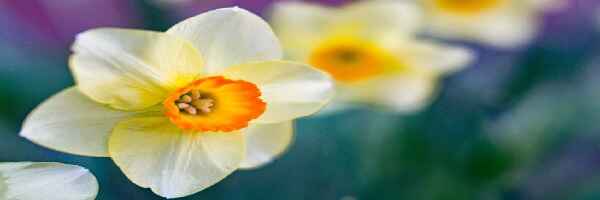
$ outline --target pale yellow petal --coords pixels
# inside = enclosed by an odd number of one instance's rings
[[[40,105],[29,114],[22,127],[20,135],[40,145],[56,150],[69,153],[88,156],[108,156],[108,137],[112,129],[116,123],[128,117],[139,114],[135,112],[127,112],[119,111],[97,103],[85,96],[75,87],[71,87],[51,97]]]
[[[332,21],[336,13],[334,9],[314,4],[306,3],[295,1],[283,1],[275,4],[271,14],[270,21],[274,29],[285,48],[286,55],[292,59],[297,60],[305,60],[312,48],[328,34],[332,24]]]
[[[184,40],[170,35],[158,32],[125,29],[107,28],[93,29],[79,34],[72,48],[74,52],[70,59],[70,66],[80,90],[85,94],[98,102],[106,104],[118,109],[129,110],[143,109],[158,103],[163,100],[168,91],[188,83],[202,74],[203,64],[200,54],[191,44]]]
[[[378,103],[393,109],[397,112],[403,112],[408,113],[418,111],[429,105],[435,96],[436,92],[437,80],[421,78],[410,78],[401,77],[386,81],[381,87],[376,90]]]
[[[131,118],[119,123],[114,129],[109,142],[109,150],[112,158],[130,180],[141,187],[150,188],[154,193],[167,198],[176,198],[193,194],[215,184],[237,169],[245,154],[245,146],[244,137],[240,132],[218,133],[200,133],[184,132],[171,123],[168,119],[162,117]]]
[[[209,73],[216,73],[222,71],[224,68],[252,61],[256,61],[280,59],[282,55],[281,48],[278,40],[268,24],[261,18],[243,9],[235,7],[236,8],[224,8],[211,11],[189,18],[175,25],[166,32],[187,39],[201,52],[206,63],[206,68]]]
[[[354,3],[342,8],[340,15],[336,21],[336,26],[342,25],[347,26],[353,31],[356,31],[361,36],[375,40],[379,40],[393,37],[393,38],[406,36],[411,37],[419,31],[423,24],[422,14],[419,8],[416,4],[407,2],[390,2],[364,1],[366,2]]]
[[[476,39],[490,45],[503,48],[512,48],[522,46],[527,44],[535,38],[539,25],[535,15],[522,15],[511,13],[506,13],[504,14],[494,15],[479,24],[475,24],[474,27],[477,32]]]
[[[0,199],[5,200],[94,200],[98,192],[98,184],[96,179],[88,170],[78,166],[55,163],[15,162],[17,163],[0,163]]]
[[[511,2],[499,7],[473,16],[454,15],[451,13],[446,13],[442,11],[430,12],[430,17],[427,30],[431,35],[447,38],[479,42],[491,46],[502,48],[512,48],[524,45],[531,41],[534,37],[539,27],[538,15],[537,10],[520,2]]]
[[[262,94],[261,98],[267,103],[266,111],[255,121],[270,123],[287,121],[312,114],[316,112],[329,102],[334,93],[333,85],[328,75],[309,66],[299,63],[279,61],[269,61],[267,62],[255,62],[229,68],[222,74],[229,78],[244,80],[257,84]]]
[[[414,69],[427,71],[442,75],[456,72],[470,65],[475,59],[475,53],[469,49],[458,46],[454,46],[432,41],[420,40],[406,40],[404,43],[396,45],[398,49],[393,50],[401,61],[402,62],[409,67]]]
[[[351,86],[339,86],[338,93],[336,101],[344,103],[350,102],[359,103],[365,103],[383,106],[396,112],[407,113],[414,112],[420,110],[429,104],[435,95],[437,87],[437,76],[430,76],[426,74],[407,74],[383,78]]]
[[[293,138],[293,123],[290,121],[285,122],[268,124],[252,124],[247,128],[242,131],[246,139],[246,146],[247,146],[245,158],[241,164],[240,168],[247,169],[256,168],[264,165],[272,161],[285,152],[292,142]]]

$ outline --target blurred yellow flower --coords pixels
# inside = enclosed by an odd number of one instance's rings
[[[327,75],[307,65],[279,60],[282,53],[277,39],[268,24],[256,15],[240,8],[226,8],[212,11],[187,19],[177,24],[164,33],[150,31],[108,28],[95,29],[79,34],[72,48],[74,52],[70,59],[70,67],[78,84],[61,92],[44,102],[29,115],[20,134],[34,142],[59,151],[88,156],[110,156],[130,180],[142,187],[149,188],[157,194],[169,198],[186,196],[211,186],[239,168],[254,168],[269,162],[284,151],[292,140],[292,120],[318,111],[332,97],[333,85]]]
[[[280,38],[287,54],[291,59],[309,63],[313,66],[329,73],[337,82],[337,93],[333,107],[350,103],[370,103],[387,106],[401,112],[415,111],[426,105],[432,97],[441,76],[457,71],[466,66],[474,58],[470,50],[416,38],[416,34],[422,27],[421,16],[417,5],[411,3],[395,2],[367,2],[351,4],[340,8],[334,8],[298,2],[283,2],[275,5],[271,18],[274,29]]]
[[[98,184],[96,179],[88,170],[78,166],[57,163],[13,162],[0,163],[0,199],[5,200],[94,200],[98,192]]]
[[[534,37],[541,22],[540,20],[542,12],[549,9],[561,7],[565,1],[561,0],[412,0],[418,1],[422,4],[427,18],[427,30],[433,35],[439,36],[452,39],[461,39],[481,42],[485,44],[503,48],[509,48],[524,45]]]

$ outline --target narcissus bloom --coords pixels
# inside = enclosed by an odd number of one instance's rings
[[[94,200],[98,192],[98,184],[96,179],[88,170],[78,166],[57,163],[13,162],[0,162],[0,199],[5,200]]]
[[[265,164],[284,151],[292,140],[292,120],[318,111],[332,96],[332,83],[327,75],[307,65],[279,60],[282,54],[278,40],[266,22],[257,16],[239,8],[226,8],[212,11],[187,19],[170,28],[166,33],[149,31],[108,28],[95,29],[79,34],[73,46],[74,53],[70,59],[70,66],[77,84],[53,96],[33,111],[25,121],[21,135],[34,142],[59,151],[88,156],[110,156],[130,180],[142,187],[150,188],[159,195],[170,198],[186,196],[211,186],[239,168],[252,168]]]
[[[541,22],[541,16],[543,12],[547,10],[561,7],[564,2],[563,0],[412,0],[421,2],[428,18],[428,30],[431,34],[452,39],[461,39],[481,42],[493,46],[506,48],[519,46],[525,44],[534,37]]]
[[[421,40],[414,37],[420,28],[420,13],[416,5],[396,2],[369,2],[352,4],[339,8],[332,8],[298,2],[285,2],[275,5],[271,18],[275,31],[281,39],[287,54],[292,59],[309,63],[313,66],[329,73],[337,83],[336,105],[352,103],[369,103],[386,106],[404,112],[418,110],[428,103],[441,76],[458,70],[465,66],[473,57],[470,51],[426,40]],[[335,105],[330,108],[340,108]]]

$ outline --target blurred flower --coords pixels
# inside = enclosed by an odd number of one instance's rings
[[[281,51],[278,41],[268,24],[257,16],[239,8],[226,8],[212,11],[185,20],[170,28],[166,33],[138,30],[109,28],[95,29],[79,34],[73,46],[74,53],[70,59],[70,66],[78,86],[66,89],[46,101],[30,114],[23,126],[21,135],[37,143],[60,151],[89,156],[110,156],[130,180],[140,186],[152,189],[155,193],[168,198],[182,197],[202,190],[216,183],[239,168],[253,168],[265,164],[284,151],[292,139],[292,119],[312,114],[324,106],[332,95],[332,84],[326,75],[303,64],[280,61]]]
[[[85,200],[94,200],[98,192],[98,184],[96,178],[87,169],[77,166],[58,163],[52,163],[16,162],[0,162],[0,199],[13,200]]]
[[[434,35],[449,38],[471,40],[498,47],[507,48],[524,45],[534,37],[540,24],[542,12],[551,9],[562,7],[565,2],[562,0],[471,0],[467,1],[447,0],[419,0],[424,7],[426,14],[428,27],[428,31]]]
[[[272,22],[275,30],[280,38],[289,57],[295,60],[306,62],[330,74],[337,82],[337,105],[352,103],[372,103],[391,107],[398,111],[413,111],[421,108],[428,103],[441,76],[457,71],[466,66],[473,57],[471,51],[430,41],[416,39],[415,35],[420,26],[420,16],[417,8],[414,4],[406,3],[369,2],[352,4],[339,8],[332,8],[298,2],[285,2],[276,4],[272,16]],[[336,105],[329,107],[335,109]]]

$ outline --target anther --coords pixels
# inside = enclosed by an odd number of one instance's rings
[[[188,95],[184,95],[180,97],[180,101],[185,103],[189,103],[193,101],[191,100],[193,100],[191,96]]]
[[[190,107],[190,105],[186,103],[178,103],[177,106],[179,109],[184,109]]]
[[[200,99],[192,101],[192,105],[197,108],[203,113],[208,113],[212,111],[211,109],[214,105],[214,101],[215,100],[206,98],[207,99]]]
[[[200,91],[196,90],[193,90],[189,93],[191,93],[191,96],[193,100],[198,99],[200,99],[201,96]]]
[[[196,115],[197,113],[197,109],[193,107],[190,106],[190,107],[185,108],[184,110],[188,113],[192,115]]]
[[[211,112],[214,105],[214,99],[207,97],[203,98],[201,92],[197,90],[192,90],[187,93],[181,96],[175,103],[177,107],[180,111],[191,115],[204,114]]]

